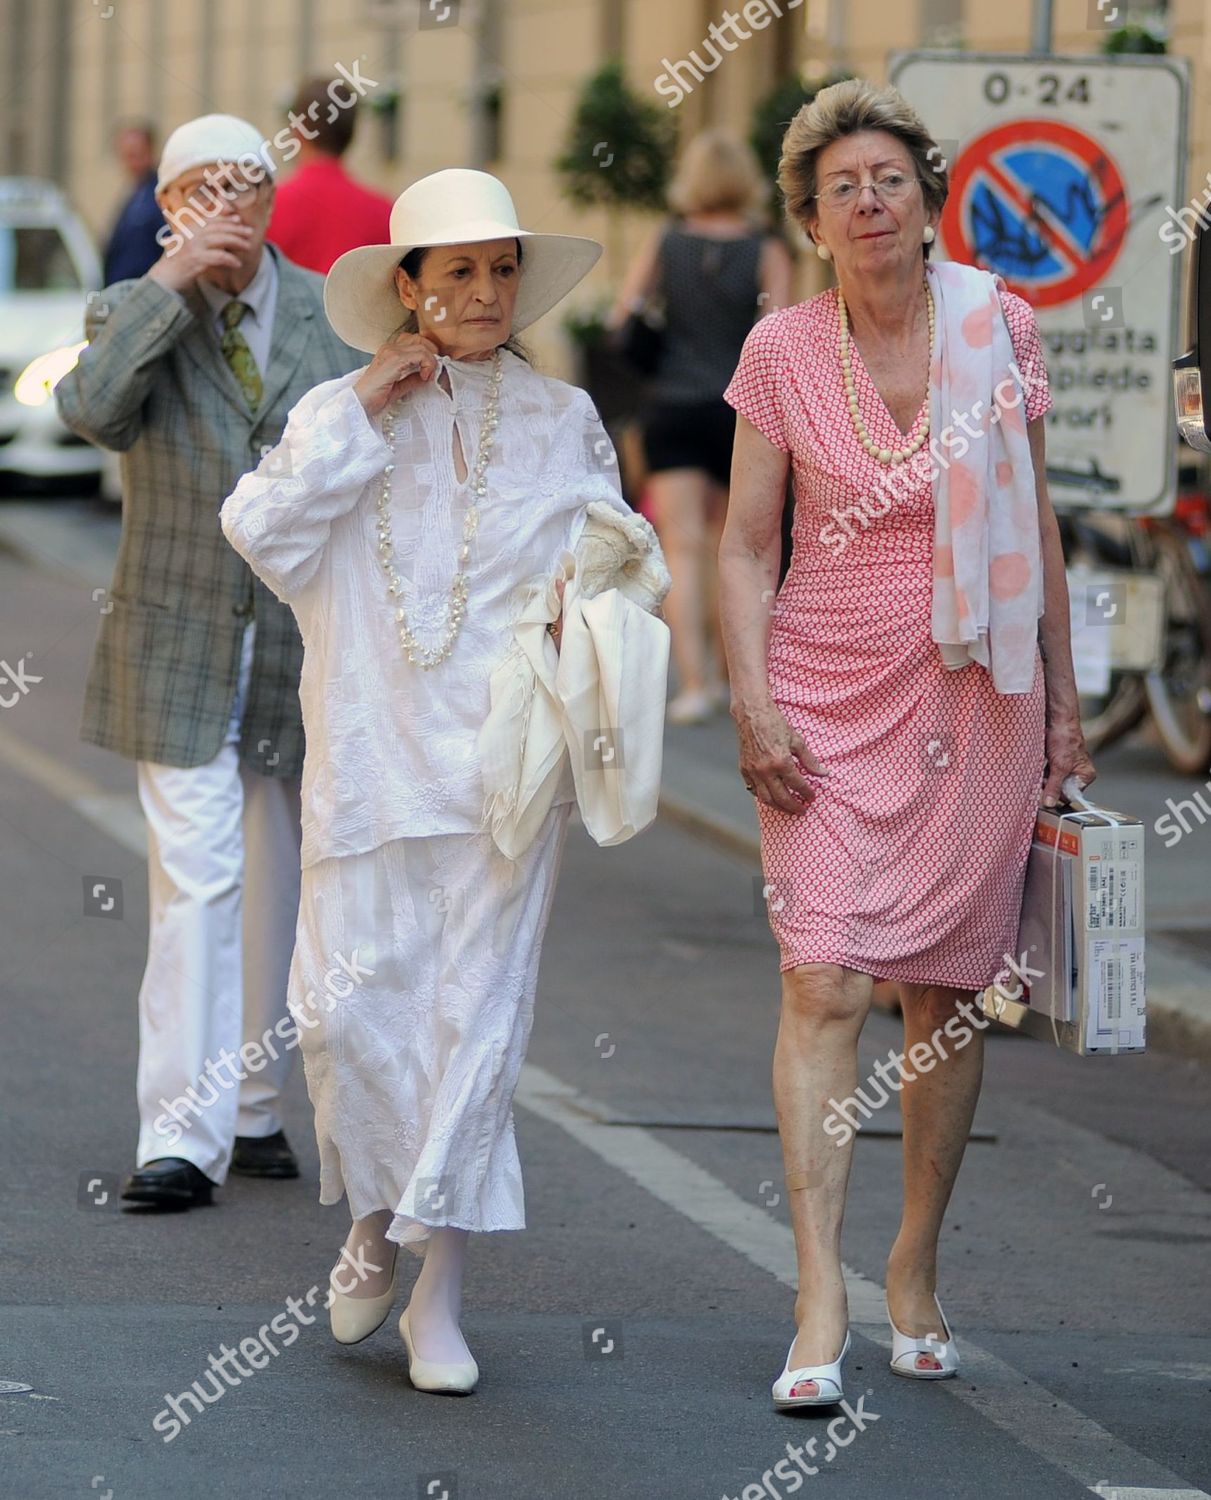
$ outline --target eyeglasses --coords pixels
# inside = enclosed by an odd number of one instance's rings
[[[250,202],[258,191],[259,183],[246,180],[242,177],[226,175],[209,181],[204,178],[180,193],[182,204],[188,204],[196,208],[212,205],[220,200],[229,203],[244,204]]]
[[[869,186],[882,203],[902,202],[921,179],[909,176],[897,170],[889,170],[881,173],[867,183],[860,183],[851,179],[842,179],[832,183],[814,196],[820,203],[830,209],[839,210],[851,207],[856,204],[863,189]]]

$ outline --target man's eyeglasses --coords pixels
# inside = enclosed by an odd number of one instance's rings
[[[225,175],[211,180],[203,179],[181,192],[182,203],[196,208],[210,206],[220,201],[237,204],[245,204],[251,201],[258,191],[259,183],[240,176]]]
[[[880,173],[867,183],[860,183],[852,179],[838,179],[814,195],[820,203],[830,209],[840,210],[851,207],[856,204],[863,189],[869,186],[882,203],[902,202],[921,179],[909,176],[897,170],[889,170]]]

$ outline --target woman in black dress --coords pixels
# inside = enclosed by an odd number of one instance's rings
[[[649,384],[643,431],[654,521],[674,583],[665,604],[679,688],[668,709],[671,723],[703,723],[723,704],[725,671],[716,600],[716,555],[725,515],[736,415],[721,397],[736,367],[744,340],[757,317],[789,305],[793,265],[784,241],[769,227],[762,207],[767,194],[753,150],[729,132],[712,128],[691,139],[667,196],[672,214],[654,233],[631,265],[607,322],[614,328],[650,300],[663,302],[667,329],[659,367]]]

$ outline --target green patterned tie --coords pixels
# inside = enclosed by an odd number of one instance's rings
[[[233,298],[221,310],[221,320],[225,330],[221,339],[221,348],[225,359],[237,379],[251,410],[255,412],[262,398],[263,392],[262,376],[250,347],[237,326],[250,306]]]

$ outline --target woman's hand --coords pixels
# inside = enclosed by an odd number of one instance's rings
[[[562,607],[566,584],[566,580],[558,577],[555,581],[555,588],[559,602],[559,612],[549,628],[554,643],[558,653],[562,637],[563,619]]]
[[[394,400],[432,378],[437,370],[438,345],[428,336],[397,329],[380,348],[369,365],[352,387],[369,417],[377,416]]]
[[[791,727],[771,699],[756,708],[733,710],[740,742],[740,768],[743,778],[762,802],[792,814],[804,813],[816,794],[803,772],[824,776],[831,774],[808,748],[801,735]]]
[[[1057,715],[1048,722],[1045,736],[1047,771],[1041,802],[1047,807],[1055,807],[1061,795],[1062,784],[1069,775],[1075,775],[1084,787],[1093,782],[1097,774],[1086,749],[1079,714],[1067,712]]]

